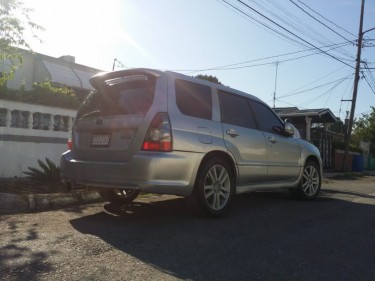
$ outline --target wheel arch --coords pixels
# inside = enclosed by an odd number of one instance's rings
[[[323,165],[321,160],[318,156],[314,155],[309,155],[306,159],[304,165],[305,166],[307,162],[311,161],[317,164],[319,168],[320,176],[322,179],[323,175]],[[303,168],[301,171],[301,178],[303,173]]]
[[[318,157],[314,155],[309,155],[306,159],[304,164],[305,164],[310,161],[315,162],[318,166],[320,170],[322,169],[322,165],[321,161],[319,161]]]
[[[235,182],[235,186],[234,187],[236,193],[236,188],[238,173],[237,166],[236,166],[234,158],[228,153],[223,151],[217,150],[213,151],[211,151],[206,154],[202,159],[199,166],[197,174],[195,180],[195,184],[198,179],[203,165],[210,159],[217,157],[222,159],[228,163],[233,173]]]

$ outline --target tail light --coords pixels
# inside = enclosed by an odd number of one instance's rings
[[[168,115],[167,113],[157,113],[151,123],[144,141],[142,146],[142,150],[149,151],[172,151],[172,143],[173,145],[171,130],[171,126]]]
[[[67,144],[69,150],[72,150],[73,146],[72,136],[72,132],[70,130],[68,139]]]

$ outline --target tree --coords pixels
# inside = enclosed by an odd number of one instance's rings
[[[362,117],[360,117],[354,121],[354,125],[353,136],[354,139],[359,141],[360,140],[371,142],[371,152],[374,156],[375,154],[375,107],[370,106],[372,107],[372,112],[368,114],[362,114]]]
[[[33,35],[33,38],[40,40],[35,32],[44,30],[42,27],[31,20],[30,15],[32,9],[25,7],[23,2],[16,0],[0,0],[0,63],[4,64],[0,78],[0,86],[4,86],[7,81],[13,77],[15,71],[22,63],[22,56],[20,48],[24,48],[29,51],[31,51],[30,44],[26,41],[25,36],[26,31],[31,31]]]
[[[206,75],[198,74],[200,75],[196,75],[195,78],[197,78],[208,81],[222,85],[222,84],[218,79],[217,77],[210,75]]]
[[[339,121],[334,122],[336,123],[332,123],[328,125],[328,130],[332,131],[333,132],[342,134],[344,131],[344,125],[342,121],[341,120]]]

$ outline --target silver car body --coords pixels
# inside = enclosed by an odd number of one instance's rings
[[[315,161],[321,169],[321,160],[318,148],[303,140],[275,132],[271,132],[224,123],[219,96],[222,92],[244,98],[250,102],[262,105],[274,114],[272,110],[256,97],[218,84],[172,72],[164,72],[147,69],[135,69],[102,74],[94,77],[90,80],[93,86],[100,91],[112,83],[117,83],[116,78],[133,77],[127,80],[142,80],[144,76],[153,81],[153,92],[149,108],[142,114],[134,113],[125,115],[119,114],[107,114],[103,116],[100,112],[77,117],[74,121],[72,132],[73,147],[61,156],[61,173],[64,181],[73,184],[82,184],[95,187],[139,189],[146,192],[187,196],[192,193],[200,166],[205,159],[213,155],[223,158],[234,168],[236,180],[236,194],[269,188],[284,188],[296,187],[300,182],[304,165],[308,159]],[[212,113],[210,118],[200,118],[182,113],[176,97],[176,81],[180,81],[208,87],[211,93]],[[169,120],[171,130],[172,146],[170,151],[145,151],[142,147],[151,124],[158,113],[163,113]],[[137,94],[137,89],[131,91]],[[285,124],[280,119],[280,124]]]

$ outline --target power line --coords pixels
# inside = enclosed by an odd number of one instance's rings
[[[288,93],[285,94],[295,93],[294,92],[304,88],[311,85],[312,84],[321,80],[328,77],[329,76],[333,74],[338,72],[344,68],[346,67],[344,66],[341,67],[329,73],[324,75],[317,79],[309,83],[299,87],[293,90]]]
[[[354,67],[350,65],[336,57],[332,55],[304,39],[287,29],[261,13],[247,4],[240,0],[236,0],[239,2],[243,5],[247,7],[262,17],[273,23],[275,25],[289,33],[306,43],[311,46],[315,48],[321,52],[338,61],[354,69]]]
[[[223,2],[230,6],[237,11],[256,22],[262,26],[270,30],[271,30],[279,36],[280,36],[290,40],[288,41],[293,41],[293,42],[303,46],[306,47],[308,47],[307,46],[296,40],[280,32],[265,24],[251,16],[237,7],[225,0],[222,0],[222,2]]]
[[[207,71],[216,70],[229,70],[245,68],[260,66],[263,66],[272,64],[275,62],[270,62],[252,65],[242,66],[238,66],[244,64],[267,60],[291,55],[310,51],[316,51],[316,49],[314,48],[310,48],[305,50],[300,51],[292,52],[282,54],[255,59],[242,62],[230,64],[219,66],[201,69],[174,69],[169,71],[172,71],[187,72],[191,73]],[[295,60],[314,55],[319,54],[321,53],[319,52],[315,52],[315,53],[299,56],[299,57],[282,60],[279,62],[286,62]],[[332,47],[330,50],[341,47],[341,46],[349,44],[345,42],[343,43],[335,44],[326,46],[322,46],[321,48],[325,48]]]
[[[296,0],[310,10],[318,15],[327,21],[334,25],[338,28],[355,37],[356,39],[357,37],[358,36],[354,34],[339,26],[335,23],[325,17],[310,7],[306,4],[299,0]]]
[[[329,92],[331,92],[344,81],[347,79],[342,79],[339,81],[329,89],[320,95],[309,100],[304,102],[305,103],[301,103],[301,106],[306,104],[310,104],[312,102],[317,100],[328,93]]]
[[[364,78],[370,88],[375,95],[375,91],[369,82],[366,77],[366,75],[363,75]]]
[[[292,3],[301,10],[309,16],[327,28],[345,40],[349,42],[351,42],[351,41],[340,34],[334,30],[318,19],[312,15],[296,3],[292,0],[289,1]]]
[[[375,79],[371,71],[367,68],[368,66],[367,62],[364,62],[365,67],[364,68],[364,69],[367,73],[368,74],[368,78],[369,78],[374,89],[375,87]]]
[[[231,7],[238,15],[238,12],[245,16],[249,19],[250,18],[256,25],[260,25],[266,28],[265,30],[268,32],[273,31],[274,35],[283,39],[286,39],[292,43],[296,43],[305,47],[307,46],[285,34],[273,28],[261,21],[252,16],[248,13],[233,4],[232,4],[225,0],[221,0],[221,2],[217,1],[222,4],[227,8]],[[286,13],[286,16],[283,18],[275,14],[274,12],[270,12],[276,17],[281,20],[285,23],[292,26],[294,30],[295,29],[301,32],[306,36],[307,32],[297,27],[293,22],[287,23],[284,18],[295,18],[297,22],[302,22],[292,14],[288,17],[288,12],[280,6],[278,4],[274,3],[275,6]],[[336,50],[345,56],[351,57],[351,55],[344,51]],[[322,53],[329,56],[334,57],[334,56],[323,51],[319,50]],[[316,32],[309,27],[315,34],[321,36],[321,34]],[[347,59],[335,57],[335,59],[340,60],[345,60]],[[310,46],[314,46],[315,49],[316,46],[310,43],[305,40]],[[258,3],[255,4],[263,6],[262,10],[265,10],[264,6]],[[284,28],[286,30],[294,35],[294,33]],[[324,45],[325,44],[318,40],[320,44]],[[238,1],[244,6],[244,2]],[[353,67],[346,63],[344,64],[353,68]],[[330,41],[328,38],[324,40]],[[350,42],[353,44],[355,42]],[[303,39],[297,36],[298,38]],[[303,25],[303,21],[301,24]]]
[[[271,0],[266,1],[262,1],[250,0],[255,5],[262,10],[268,15],[273,17],[283,23],[290,28],[296,31],[301,33],[310,38],[319,42],[319,44],[326,44],[316,38],[320,37],[324,37],[322,34],[317,32],[307,24],[286,9],[282,6]],[[277,11],[282,12],[281,16]],[[323,39],[329,41],[329,40],[325,38]]]
[[[352,76],[353,75],[348,75],[348,76],[342,78],[326,83],[320,85],[304,90],[293,93],[280,96],[277,98],[284,98],[296,95],[310,91],[315,90],[322,87],[338,82],[340,83],[344,81],[345,80],[349,79],[350,76]]]
[[[306,23],[306,20],[302,21],[301,19],[290,12],[290,8],[287,9],[282,5],[273,0],[261,1],[259,2],[254,0],[250,0],[267,14],[267,13],[273,16],[278,19],[285,24],[306,37],[318,42],[323,45],[327,43],[324,42],[333,42],[326,37],[320,32],[315,31],[313,28]],[[355,58],[345,50],[336,50],[341,54],[348,57]],[[274,9],[275,8],[284,15],[279,15]],[[323,38],[323,42],[321,39],[318,38]],[[267,4],[269,1],[270,5]]]

